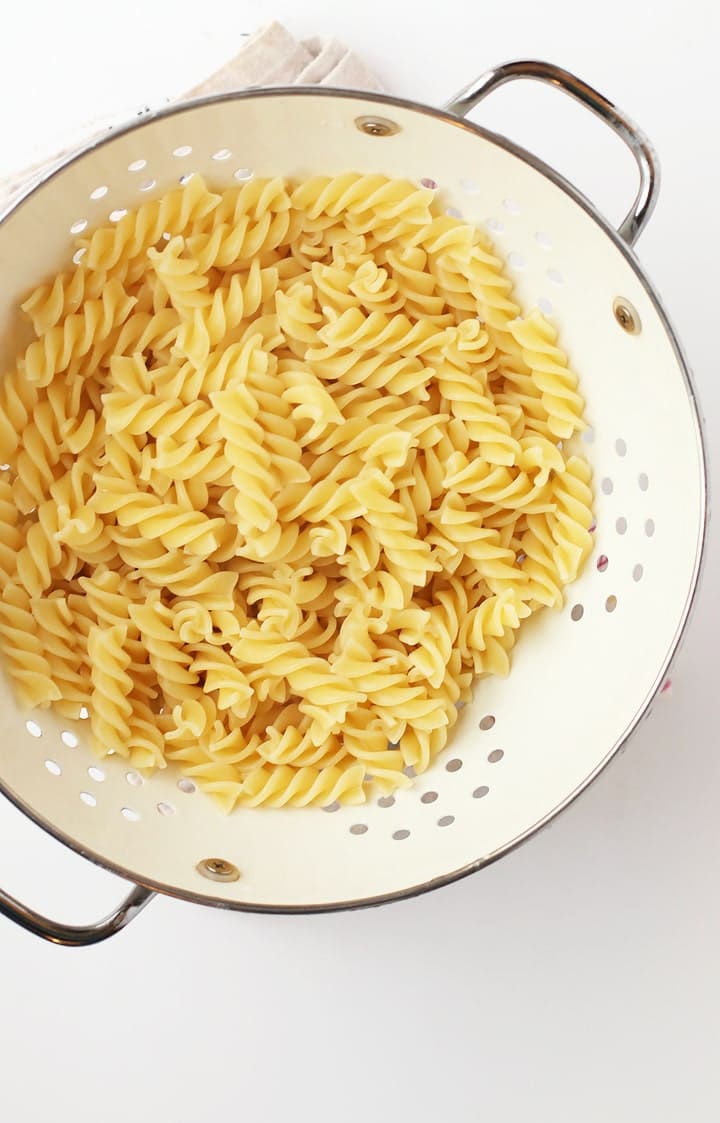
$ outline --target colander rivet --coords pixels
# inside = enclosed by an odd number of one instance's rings
[[[371,136],[382,137],[393,135],[400,131],[400,126],[395,122],[387,118],[371,116],[360,116],[354,119],[356,127],[361,131]]]
[[[203,876],[211,880],[221,882],[232,882],[237,881],[240,877],[240,872],[235,865],[225,860],[217,858],[208,858],[199,862],[196,867],[197,871]]]
[[[638,334],[640,331],[640,322],[639,315],[630,303],[624,299],[617,297],[613,304],[613,309],[615,317],[620,326],[629,334]]]

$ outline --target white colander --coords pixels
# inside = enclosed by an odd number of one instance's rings
[[[706,523],[706,479],[700,423],[689,371],[660,302],[630,249],[651,211],[657,188],[657,169],[647,140],[605,99],[571,75],[545,63],[511,63],[486,75],[441,111],[385,96],[312,88],[254,90],[192,102],[135,122],[77,154],[26,194],[0,223],[0,362],[7,367],[25,340],[16,305],[39,281],[68,264],[74,232],[167,189],[193,171],[222,186],[256,175],[306,176],[352,170],[437,181],[445,205],[486,226],[506,259],[523,306],[539,305],[557,320],[563,345],[580,374],[592,431],[584,448],[595,470],[596,549],[561,613],[543,612],[524,626],[508,680],[482,680],[461,715],[448,749],[410,788],[362,807],[295,810],[241,810],[227,817],[172,768],[145,781],[117,757],[98,763],[84,743],[84,727],[18,709],[7,681],[0,682],[0,790],[41,826],[79,852],[137,884],[117,911],[97,925],[77,929],[52,923],[0,891],[0,910],[38,934],[64,944],[92,943],[120,929],[156,891],[230,908],[296,912],[348,907],[392,900],[446,883],[499,857],[546,823],[592,780],[627,739],[661,687],[687,620],[699,573]],[[624,137],[638,162],[642,187],[618,233],[558,174],[509,142],[461,119],[488,92],[515,76],[551,82],[580,100]]]

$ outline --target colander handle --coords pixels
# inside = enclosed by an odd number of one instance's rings
[[[640,185],[633,204],[618,230],[619,235],[632,247],[650,218],[657,200],[660,178],[658,161],[652,146],[644,134],[633,121],[604,96],[581,79],[566,70],[546,62],[530,60],[518,60],[503,64],[487,72],[458,93],[444,108],[462,118],[479,102],[505,83],[517,79],[531,79],[550,84],[560,89],[585,106],[611,127],[629,148],[636,162],[640,176]]]
[[[153,891],[135,884],[129,895],[107,916],[97,923],[83,926],[75,926],[59,923],[51,920],[23,904],[11,895],[0,889],[0,914],[4,915],[32,933],[55,944],[74,947],[86,946],[100,942],[117,933],[129,923],[145,906],[154,895]]]

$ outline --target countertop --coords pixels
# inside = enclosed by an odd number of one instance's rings
[[[292,918],[227,913],[159,898],[115,940],[81,952],[52,947],[0,920],[0,1109],[7,1123],[224,1120],[390,1120],[510,1123],[714,1123],[720,1115],[717,1057],[720,1044],[720,817],[720,726],[717,684],[720,554],[715,524],[697,608],[669,690],[623,754],[550,829],[482,873],[419,899],[358,913]],[[391,91],[437,105],[489,66],[513,57],[543,57],[574,70],[626,109],[652,137],[664,169],[660,203],[637,248],[640,260],[662,294],[695,371],[711,450],[720,438],[720,379],[716,306],[720,181],[715,53],[720,21],[711,0],[648,7],[611,0],[590,10],[566,0],[486,6],[447,0],[439,6],[367,0],[361,5],[255,0],[153,5],[132,0],[110,8],[71,0],[61,5],[15,4],[0,41],[1,176],[89,119],[160,101],[203,79],[257,26],[277,17],[296,35],[332,34],[354,48]],[[583,111],[525,91],[503,92],[475,116],[554,163],[616,220],[634,191],[631,166],[612,155],[595,162]],[[0,799],[0,885],[65,920],[94,920],[118,900],[123,884],[60,847]],[[711,458],[711,487],[720,483],[717,457]]]

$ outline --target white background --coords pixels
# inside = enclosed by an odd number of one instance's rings
[[[715,1123],[720,1116],[720,977],[718,633],[720,598],[718,529],[714,531],[698,610],[668,693],[622,757],[549,831],[479,875],[424,898],[361,913],[302,918],[243,916],[158,899],[116,940],[82,952],[54,948],[0,920],[0,1113],[6,1122],[247,1119],[255,1123],[284,1119],[528,1123]],[[714,1],[690,0],[682,5],[611,0],[589,8],[568,0],[487,5],[450,0],[434,5],[365,0],[360,4],[251,0],[101,5],[75,0],[49,6],[29,0],[6,11],[0,47],[1,174],[19,167],[85,121],[129,107],[158,103],[202,79],[241,44],[241,35],[275,16],[297,35],[331,34],[352,45],[392,91],[438,105],[488,66],[511,57],[545,57],[580,73],[640,121],[657,146],[665,176],[660,203],[639,248],[640,258],[665,299],[695,371],[713,448],[720,437],[720,379],[717,320],[720,172],[716,49],[720,27]],[[477,118],[538,150],[617,219],[634,192],[632,164],[581,111],[526,85],[500,94]],[[94,920],[119,899],[122,884],[54,844],[0,801],[0,885],[65,920]]]

